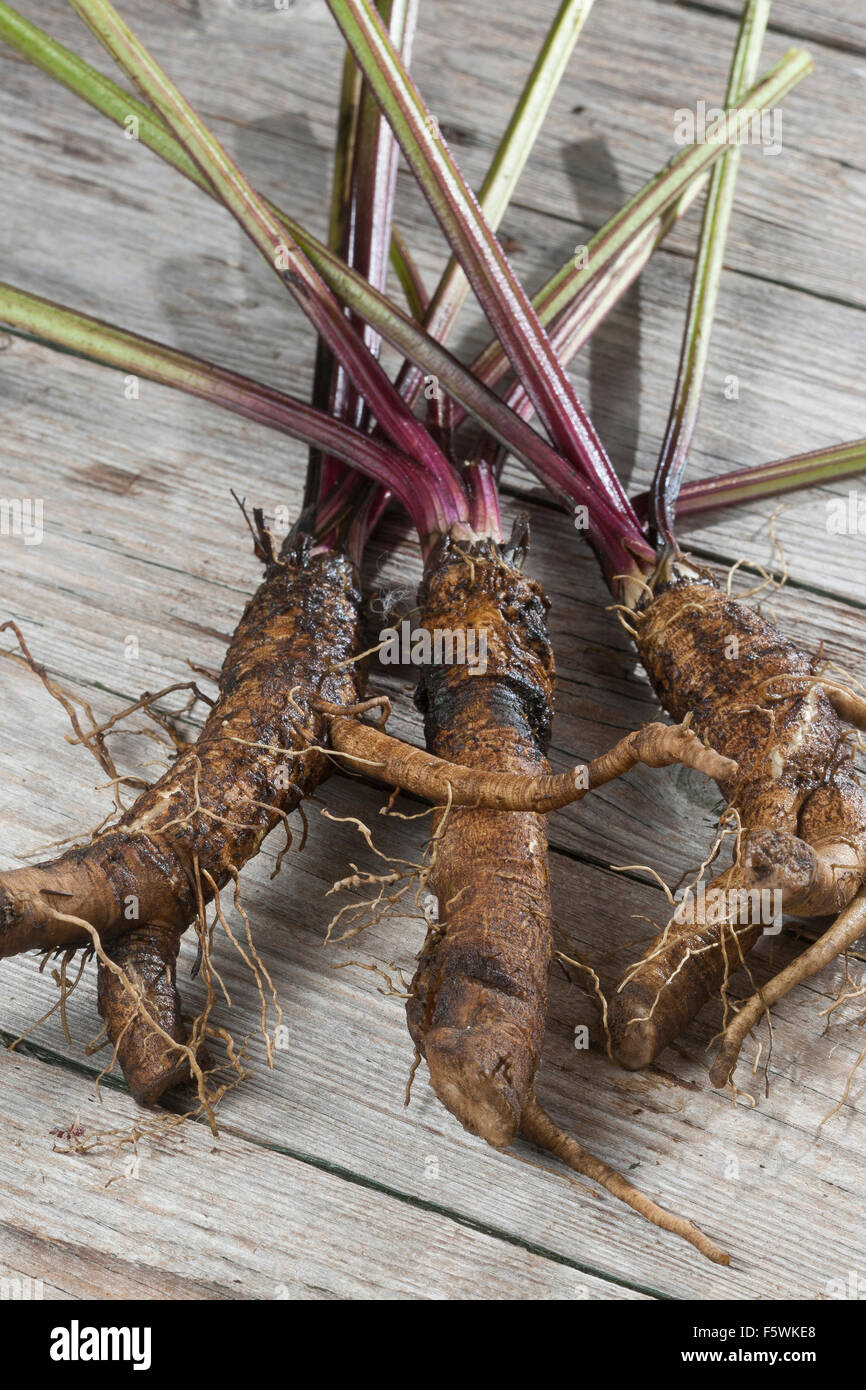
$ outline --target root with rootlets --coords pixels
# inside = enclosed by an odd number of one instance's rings
[[[557,1130],[535,1100],[534,1087],[546,1026],[548,979],[553,950],[547,846],[547,815],[536,810],[504,811],[473,806],[469,779],[467,805],[453,804],[454,763],[477,773],[529,779],[536,788],[549,785],[546,756],[552,714],[554,669],[546,622],[547,604],[539,586],[503,560],[493,543],[479,542],[468,551],[445,542],[429,561],[421,593],[422,624],[432,631],[471,626],[486,635],[487,663],[483,674],[445,663],[425,668],[416,697],[424,715],[427,750],[450,763],[448,805],[439,815],[429,879],[439,903],[439,921],[428,930],[406,1009],[410,1031],[418,1052],[426,1058],[433,1090],[468,1131],[501,1148],[521,1134],[600,1183],[655,1222],[689,1240],[712,1259],[728,1259],[690,1223],[671,1216]],[[718,772],[732,774],[735,768],[707,752],[689,730],[652,727],[628,738],[593,765],[597,786],[643,758],[660,766],[676,760],[673,748]]]
[[[680,571],[660,584],[635,615],[639,653],[660,701],[675,720],[691,716],[699,737],[738,764],[737,776],[719,778],[720,790],[738,814],[744,831],[735,864],[707,886],[741,902],[751,893],[745,923],[719,912],[693,923],[687,904],[681,906],[657,942],[625,977],[611,1003],[610,1022],[615,1056],[629,1068],[645,1067],[686,1027],[708,998],[722,990],[761,935],[764,923],[754,909],[757,891],[778,891],[783,909],[808,917],[841,912],[855,895],[866,871],[866,796],[856,775],[840,716],[863,727],[866,704],[853,693],[821,678],[809,657],[781,635],[773,623],[721,591],[709,577]]]
[[[176,963],[179,945],[179,935],[173,928],[145,924],[115,938],[105,946],[106,955],[122,973],[115,973],[101,960],[98,965],[98,1009],[131,1092],[140,1105],[153,1105],[167,1091],[189,1080],[190,1068],[186,1049],[171,1046],[188,1042],[181,999],[176,983]],[[198,1061],[204,1070],[210,1059],[200,1053]]]
[[[850,948],[866,931],[866,890],[861,890],[831,927],[799,956],[744,1003],[724,1031],[719,1051],[710,1073],[711,1079],[716,1086],[723,1087],[731,1080],[745,1038],[772,1006],[799,984],[810,978]]]
[[[89,932],[71,919],[87,922],[108,953],[135,974],[137,986],[166,1036],[147,1039],[147,1022],[132,1019],[130,996],[100,968],[100,1003],[110,1039],[118,1045],[123,1069],[137,1098],[152,1101],[177,1079],[178,1056],[169,1043],[183,1031],[174,974],[179,937],[213,895],[258,850],[267,833],[316,787],[330,767],[322,746],[328,723],[317,702],[351,707],[357,697],[354,655],[360,648],[360,595],[352,562],[338,553],[313,553],[309,540],[289,538],[278,557],[266,551],[266,576],[244,612],[228,650],[219,679],[219,693],[198,740],[110,828],[52,861],[0,874],[0,956],[88,942]]]

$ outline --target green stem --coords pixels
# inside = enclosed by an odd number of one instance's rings
[[[418,483],[415,461],[391,447],[305,403],[246,377],[170,347],[0,282],[0,322],[15,332],[104,365],[181,390],[320,449],[330,451],[377,482],[393,490],[407,508],[423,536],[442,524],[437,510]]]
[[[636,195],[595,234],[577,256],[570,258],[547,282],[532,301],[537,313],[546,325],[565,312],[577,296],[586,292],[596,278],[604,276],[622,252],[646,233],[648,227],[679,201],[686,189],[705,174],[730,146],[736,146],[745,136],[753,119],[780,102],[815,66],[806,51],[793,49],[748,92],[738,108],[710,124],[703,143],[686,147],[671,162],[653,176]],[[501,344],[494,338],[473,361],[471,371],[491,387],[508,372],[508,359]]]
[[[549,330],[553,346],[564,366],[568,366],[639,275],[672,226],[682,217],[700,191],[703,180],[697,180],[682,196],[678,203],[649,226],[644,234],[628,245],[604,276],[591,280],[558,317],[551,321]],[[487,435],[481,437],[474,455],[467,467],[468,475],[476,481],[476,491],[499,477],[508,452]],[[505,403],[526,421],[532,418],[533,404],[521,383],[516,380],[505,396]],[[646,518],[636,507],[640,520]]]
[[[690,292],[680,363],[667,428],[651,490],[650,517],[651,530],[661,543],[675,548],[674,519],[677,498],[698,419],[724,259],[727,236],[734,202],[741,149],[734,145],[713,169],[704,211]],[[730,70],[725,101],[728,109],[736,107],[755,80],[772,0],[746,0]]]
[[[429,295],[426,289],[422,275],[402,234],[396,226],[391,229],[390,262],[397,276],[407,302],[412,317],[419,322],[423,322],[429,303]]]
[[[399,153],[393,134],[365,84],[359,87],[345,72],[338,127],[329,245],[381,292],[386,287]],[[388,491],[351,485],[341,461],[324,458],[321,465],[320,498],[325,505],[335,489],[346,499],[344,528],[346,547],[358,567],[371,532],[388,503]],[[397,49],[409,62],[417,22],[418,0],[376,0]],[[332,364],[331,412],[365,430],[370,426],[367,405],[337,361]],[[351,320],[371,353],[378,357],[382,341],[376,331],[356,316]],[[360,78],[356,63],[347,50],[345,66]],[[349,145],[348,166],[343,145]]]
[[[570,258],[538,292],[532,304],[546,326],[570,311],[598,278],[606,275],[622,253],[627,254],[683,195],[724,152],[725,142],[738,139],[754,114],[777,102],[812,69],[811,59],[796,49],[748,94],[741,117],[737,112],[724,118],[712,141],[690,147],[652,178],[636,196],[586,243],[587,257]],[[494,339],[466,370],[390,301],[368,295],[364,281],[272,202],[270,208],[308,256],[331,289],[428,374],[432,374],[467,412],[485,420],[463,397],[481,382],[493,387],[508,370],[508,358]],[[133,121],[138,141],[155,152],[213,197],[213,189],[176,139],[150,109],[0,0],[0,37],[38,67],[123,128]]]
[[[107,0],[69,0],[71,4],[166,122],[220,199],[309,318],[318,333],[324,338],[388,435],[401,450],[418,460],[419,476],[437,497],[442,530],[468,518],[468,503],[456,472],[426,431],[408,409],[381,366],[346,319],[343,310],[297,243],[267,204],[256,193],[234,161]]]
[[[478,194],[478,200],[489,228],[495,232],[499,226],[540,131],[592,6],[593,0],[563,0],[528,77]],[[444,342],[457,319],[470,288],[469,282],[456,257],[452,256],[443,272],[423,321],[428,333]],[[405,398],[412,402],[416,400],[423,381],[423,373],[407,361],[397,379]]]
[[[670,231],[682,218],[702,191],[705,179],[699,178],[689,187],[673,207],[649,224],[643,233],[628,243],[625,249],[603,274],[590,278],[559,314],[549,320],[545,310],[539,316],[548,328],[555,349],[564,366],[568,366],[637,278]],[[505,397],[507,404],[525,419],[532,418],[532,404],[521,384],[516,381]]]
[[[866,472],[866,437],[829,448],[815,450],[770,463],[686,483],[679,493],[676,515],[678,519],[725,507],[776,496],[787,492],[828,483]],[[634,499],[639,515],[646,515],[650,493],[645,492]]]
[[[354,150],[358,135],[358,117],[363,79],[351,55],[347,53],[344,61],[339,102],[328,229],[328,246],[331,251],[339,254],[347,243],[352,202],[352,180],[354,164]],[[320,336],[317,340],[313,380],[312,401],[317,408],[335,414],[335,398],[340,388],[336,359],[326,341]],[[318,450],[312,450],[309,459],[305,487],[303,510],[308,511],[319,498],[325,461]]]

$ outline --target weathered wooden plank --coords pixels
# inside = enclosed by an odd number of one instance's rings
[[[861,7],[850,0],[845,0],[830,7],[810,5],[807,0],[774,0],[770,24],[772,30],[790,38],[815,40],[861,56],[866,52],[866,25]],[[664,0],[669,4],[689,13],[685,17],[690,23],[692,10],[711,10],[738,18],[741,11],[739,0],[693,0]]]
[[[734,29],[728,16],[689,10],[687,23],[678,7],[656,1],[620,0],[596,6],[518,195],[518,203],[550,215],[548,244],[558,223],[562,233],[577,214],[595,226],[676,152],[677,110],[721,101]],[[253,177],[323,225],[340,45],[323,6],[304,19],[276,13],[266,25],[224,6],[196,19],[151,1],[136,8],[136,25],[193,101],[211,119]],[[866,175],[851,115],[862,78],[854,55],[812,43],[819,69],[784,104],[782,155],[746,151],[728,261],[738,269],[863,304],[866,291],[859,252]],[[43,164],[38,184],[28,183],[27,210],[13,204],[13,216],[30,227],[28,267],[34,269],[33,219],[40,210],[76,257],[94,255],[94,241],[78,218],[52,219],[51,205],[85,192],[99,199],[100,163],[118,182],[113,218],[119,242],[130,241],[132,259],[160,233],[149,230],[157,195],[182,181],[155,174],[146,193],[133,172],[148,157],[66,96],[54,95],[39,140],[27,135],[23,94],[46,91],[47,78],[34,79],[17,60],[3,59],[10,70],[3,122],[12,140],[7,170]],[[430,107],[440,116],[471,181],[479,182],[505,124],[509,94],[521,82],[554,6],[538,0],[503,19],[493,0],[449,14],[442,1],[423,18],[415,65]],[[108,62],[71,15],[56,4],[31,10],[34,18],[100,64]],[[775,61],[790,44],[774,33],[767,41],[766,62]],[[404,200],[407,176],[401,186],[401,214],[416,222],[417,199]],[[177,252],[168,252],[164,276],[178,275]],[[52,150],[52,169],[44,171],[45,148]],[[209,57],[203,73],[200,57],[205,40]],[[187,266],[183,293],[191,292]]]
[[[734,1269],[716,1272],[605,1197],[592,1196],[528,1150],[501,1156],[467,1138],[418,1079],[408,1115],[399,1110],[410,1053],[399,1000],[383,997],[368,970],[332,969],[347,953],[320,949],[333,901],[322,894],[360,845],[353,829],[313,818],[310,848],[272,884],[273,844],[244,878],[258,937],[287,1008],[288,1046],[271,1075],[254,1048],[252,1075],[223,1108],[230,1159],[218,1207],[238,1174],[254,1173],[254,1198],[245,1220],[305,1258],[298,1221],[314,1161],[402,1194],[413,1204],[358,1212],[357,1184],[341,1194],[339,1230],[327,1233],[315,1286],[347,1296],[381,1292],[361,1265],[371,1223],[412,1272],[428,1221],[477,1222],[578,1265],[501,1266],[502,1240],[457,1251],[464,1278],[452,1296],[477,1296],[496,1275],[525,1296],[624,1296],[602,1276],[674,1296],[822,1298],[829,1280],[862,1268],[863,1087],[856,1076],[844,1111],[817,1130],[840,1097],[860,1047],[851,1021],[823,1038],[820,1015],[841,980],[837,969],[790,997],[778,1011],[770,1096],[737,1111],[708,1087],[700,1058],[720,1019],[710,1008],[683,1039],[692,1059],[669,1051],[646,1076],[626,1076],[606,1062],[592,1005],[556,974],[540,1092],[561,1121],[668,1204],[687,1211],[734,1249]],[[239,485],[268,508],[298,505],[301,448],[143,383],[138,401],[124,399],[121,379],[17,341],[0,358],[4,397],[3,494],[44,497],[46,537],[40,546],[0,540],[5,611],[24,621],[37,656],[108,715],[126,698],[186,676],[186,658],[213,667],[258,575],[228,488]],[[230,222],[62,94],[4,56],[4,182],[11,218],[2,274],[303,392],[312,362],[312,338],[291,306],[278,300]],[[861,152],[853,137],[849,83],[859,74],[850,54],[821,49],[821,73],[791,102],[783,157],[747,159],[694,469],[699,474],[863,433],[860,383],[851,365],[862,353]],[[535,283],[671,153],[672,111],[721,85],[733,28],[728,17],[628,0],[599,4],[506,228],[519,268]],[[144,0],[134,20],[258,181],[322,226],[339,47],[322,5],[270,23],[212,1],[193,13]],[[649,928],[635,913],[662,919],[663,899],[652,883],[596,866],[647,862],[671,881],[705,853],[717,797],[693,778],[639,771],[552,821],[556,907],[564,950],[593,961],[608,986]],[[560,677],[554,763],[592,756],[654,711],[589,558],[573,549],[568,519],[535,504],[532,566],[549,590]],[[574,373],[619,463],[645,481],[665,423],[694,227],[674,241]],[[457,151],[473,178],[480,177],[551,6],[534,0],[502,24],[490,0],[472,10],[428,9],[417,65],[434,109],[454,119]],[[64,717],[25,671],[4,662],[2,863],[46,840],[86,832],[109,808],[83,752],[64,743]],[[148,1241],[142,1287],[162,1297],[182,1275],[167,1197],[150,1218],[151,1190],[106,1189],[115,1214],[101,1230],[103,1169],[95,1170],[72,1229],[14,1217],[7,1268],[29,1270],[19,1244],[34,1237],[73,1243],[53,1265],[52,1290],[129,1290],[143,1239]],[[810,649],[827,637],[832,654],[863,677],[860,538],[828,535],[825,492],[791,503],[777,525],[797,581],[824,591],[813,598],[794,586],[768,600]],[[20,1142],[45,1180],[37,1212],[69,1203],[67,1159],[47,1158],[40,1141],[93,1093],[84,1079],[33,1061],[4,1063],[0,1096],[14,1075]],[[195,1231],[195,1297],[232,1296],[238,1276],[262,1297],[277,1256],[238,1256],[230,1221],[223,1246]],[[769,558],[765,508],[721,516],[688,536],[722,559]],[[421,826],[374,820],[382,798],[370,788],[334,781],[323,795],[334,815],[363,814],[391,854],[418,855]],[[23,1031],[57,996],[29,959],[2,965],[0,1023]],[[423,932],[419,921],[401,915],[358,939],[359,962],[408,971]],[[405,176],[399,203],[427,274],[443,261],[440,242]],[[255,1026],[257,1000],[224,941],[220,953],[241,1033]],[[419,572],[413,547],[404,543],[371,580],[411,592]],[[68,1002],[75,1057],[96,1028],[91,981]],[[63,6],[28,11],[101,63],[103,57]],[[419,737],[405,682],[381,667],[370,678],[396,692],[395,728]],[[299,1204],[286,1219],[263,1191],[287,1186],[286,1169],[261,1144],[284,1146]],[[164,1153],[158,1181],[187,1199],[189,1156]],[[35,1035],[51,1051],[70,1052],[55,1015]],[[328,1239],[358,1245],[359,1221],[366,1222],[359,1260],[347,1270]],[[159,754],[131,737],[117,745],[125,766]],[[287,1288],[310,1297],[310,1269],[290,1260]],[[838,211],[831,242],[815,219],[817,198]],[[575,1051],[574,1026],[591,1024],[593,1049]],[[418,1288],[387,1275],[386,1292],[417,1297]],[[106,1114],[133,1116],[129,1098],[110,1097]],[[809,30],[836,44],[835,16]],[[488,64],[467,77],[468,55],[482,47]],[[720,389],[731,370],[741,378],[736,402]],[[193,1131],[193,1161],[203,1174],[208,1153]],[[772,948],[783,964],[797,947],[786,937]],[[23,102],[43,98],[37,126]],[[463,346],[479,336],[470,314]]]
[[[191,1270],[189,1274],[168,1272],[133,1260],[119,1259],[102,1249],[94,1248],[89,1231],[86,1243],[76,1244],[64,1239],[62,1229],[58,1229],[47,1239],[17,1225],[4,1223],[0,1227],[0,1288],[9,1300],[43,1298],[47,1301],[90,1299],[140,1299],[182,1301],[235,1299],[247,1296],[240,1291],[198,1281]],[[24,1106],[24,1114],[30,1114],[29,1106]]]
[[[127,1296],[138,1266],[140,1287],[158,1297],[258,1299],[391,1298],[462,1299],[636,1298],[638,1294],[377,1191],[224,1133],[216,1142],[204,1126],[186,1126],[181,1132],[157,1125],[140,1141],[137,1164],[126,1147],[80,1155],[58,1152],[50,1131],[68,1125],[76,1115],[86,1135],[104,1129],[128,1130],[131,1118],[128,1102],[106,1092],[100,1105],[87,1082],[67,1070],[8,1055],[2,1061],[0,1100],[5,1143],[0,1151],[4,1218],[13,1229],[12,1251],[32,1276],[78,1296],[93,1289],[103,1296]],[[105,1274],[93,1270],[101,1258]],[[0,1229],[0,1261],[5,1257]],[[78,1246],[84,1250],[79,1273]]]

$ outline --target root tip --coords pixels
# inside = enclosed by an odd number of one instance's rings
[[[643,1070],[652,1065],[666,1044],[666,1039],[661,1037],[653,1020],[641,1018],[649,1009],[642,1002],[638,1008],[628,1006],[627,996],[615,996],[610,1008],[609,1023],[612,1056],[617,1063],[627,1070],[634,1071]]]
[[[725,1089],[731,1081],[736,1064],[737,1057],[730,1057],[724,1049],[717,1057],[710,1070],[710,1079],[713,1086],[718,1089]]]

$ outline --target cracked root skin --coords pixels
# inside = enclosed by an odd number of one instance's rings
[[[466,1129],[500,1148],[514,1140],[539,1062],[545,1027],[548,977],[552,953],[546,815],[454,808],[441,819],[431,883],[439,901],[439,924],[429,935],[421,955],[407,1011],[411,1035],[427,1061],[434,1091]],[[472,675],[466,666],[441,666],[425,669],[416,698],[424,715],[427,749],[440,757],[486,771],[534,776],[548,772],[544,755],[549,738],[554,672],[546,625],[546,602],[538,586],[501,562],[483,543],[463,553],[445,544],[430,563],[421,596],[422,623],[430,629],[473,627],[487,634],[486,674]]]
[[[0,874],[0,956],[88,941],[86,934],[55,918],[57,911],[87,920],[105,941],[128,927],[128,899],[137,898],[138,921],[182,932],[197,910],[196,864],[219,885],[254,854],[277,821],[319,783],[328,766],[322,753],[311,751],[287,760],[279,750],[296,750],[323,739],[328,722],[316,708],[317,699],[346,704],[357,700],[354,665],[330,672],[360,649],[360,596],[353,567],[342,555],[314,555],[303,541],[268,567],[264,580],[247,607],[230,644],[220,676],[220,694],[197,741],[107,832],[53,861]]]
[[[681,720],[691,713],[695,730],[707,744],[738,762],[737,776],[719,781],[721,791],[738,811],[745,834],[740,862],[713,882],[712,888],[782,889],[784,909],[808,915],[839,912],[856,893],[866,867],[866,797],[856,776],[836,711],[815,677],[811,661],[768,621],[706,580],[680,579],[657,593],[638,617],[638,651],[659,699],[673,718]],[[675,917],[665,935],[629,973],[612,1002],[610,1020],[615,1056],[628,1068],[647,1066],[719,989],[759,938],[761,925],[686,924]]]

